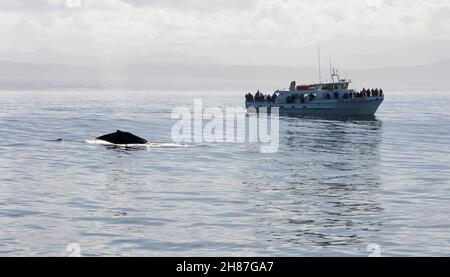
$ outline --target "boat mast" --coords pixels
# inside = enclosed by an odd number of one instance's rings
[[[330,61],[329,65],[331,82],[334,82],[334,78],[332,66],[332,60],[331,49],[330,52]]]
[[[321,58],[320,45],[320,41],[318,41],[318,58],[319,74],[319,83],[322,83],[321,74]]]

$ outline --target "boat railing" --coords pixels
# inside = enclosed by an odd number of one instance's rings
[[[382,98],[385,96],[371,96],[369,97],[365,96],[367,97],[345,98],[339,98],[338,101],[341,102],[363,102],[376,99]]]

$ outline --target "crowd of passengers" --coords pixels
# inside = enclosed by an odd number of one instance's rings
[[[353,91],[355,92],[345,93],[342,95],[343,99],[363,98],[370,97],[384,96],[383,89],[367,89],[363,88],[363,90],[359,92]],[[277,99],[277,95],[275,92],[272,96],[270,95],[265,95],[258,90],[254,96],[250,93],[246,94],[245,97],[247,102],[266,103],[275,103]],[[298,96],[293,95],[288,97],[286,102],[291,103],[295,101]],[[333,95],[335,99],[339,99],[339,93],[334,91]],[[316,95],[311,93],[309,96],[311,102]],[[325,96],[329,99],[333,96],[329,93]],[[302,103],[304,102],[304,96],[299,96]]]
[[[245,97],[247,102],[268,103],[275,103],[277,98],[277,94],[275,92],[272,96],[270,95],[265,95],[258,90],[254,97],[251,93],[246,94]]]
[[[360,98],[371,97],[384,96],[383,90],[381,89],[367,89],[363,88],[363,90],[359,92],[357,92],[351,93],[353,92],[348,93],[344,93],[343,96],[344,99]]]

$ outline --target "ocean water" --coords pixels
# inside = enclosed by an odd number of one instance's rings
[[[161,92],[83,91],[0,92],[0,256],[68,256],[67,245],[75,243],[80,246],[80,254],[84,256],[364,256],[375,254],[370,249],[379,249],[382,256],[450,256],[450,92],[387,92],[385,100],[375,118],[333,119],[282,116],[280,120],[280,147],[276,154],[261,154],[257,144],[206,143],[189,145],[175,144],[171,139],[171,128],[176,121],[170,117],[173,107],[192,106],[194,98],[202,98],[205,106],[243,106],[243,94],[235,92]],[[152,141],[152,145],[144,149],[125,150],[86,143],[91,138],[112,132],[118,129],[132,132]]]

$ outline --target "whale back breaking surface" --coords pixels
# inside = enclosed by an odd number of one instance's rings
[[[108,134],[97,138],[95,139],[105,141],[114,144],[122,145],[133,144],[146,144],[149,142],[148,141],[131,133],[125,132],[123,132],[119,130],[118,130],[114,133]]]

